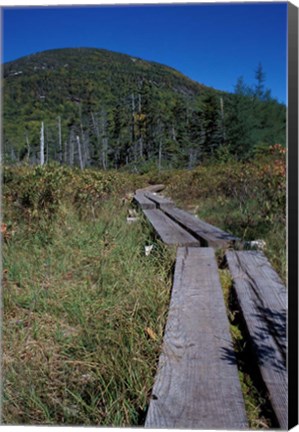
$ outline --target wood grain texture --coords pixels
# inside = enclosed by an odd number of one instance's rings
[[[145,192],[145,196],[156,204],[158,207],[162,205],[165,207],[174,207],[175,204],[174,203],[171,199],[164,197],[160,195],[149,192]]]
[[[213,248],[204,248],[184,247],[178,248],[174,280],[168,318],[166,326],[162,350],[145,425],[148,428],[185,428],[208,429],[244,429],[248,428],[244,405],[229,327]]]
[[[154,209],[157,207],[155,203],[147,198],[144,193],[145,192],[136,192],[133,198],[133,201],[142,209]]]
[[[164,184],[158,184],[156,185],[150,185],[144,188],[137,189],[136,192],[136,193],[141,192],[146,192],[144,191],[151,192],[159,192],[166,188]]]
[[[286,289],[279,277],[272,267],[263,253],[259,251],[227,251],[226,256],[228,265],[231,272],[238,301],[249,332],[263,380],[268,390],[271,403],[281,428],[287,429],[287,389],[286,356],[287,343],[286,338],[286,324],[287,294]]]
[[[220,229],[201,220],[197,218],[189,213],[178,208],[161,205],[161,210],[176,222],[185,227],[192,235],[201,240],[201,244],[217,248],[218,247],[227,247],[233,244],[239,240],[238,238],[230,234],[225,232]]]
[[[183,245],[196,246],[200,246],[199,241],[173,221],[164,214],[164,213],[157,209],[153,210],[143,210],[144,215],[145,215],[152,226],[155,230],[157,234],[165,244],[170,245],[182,246]]]

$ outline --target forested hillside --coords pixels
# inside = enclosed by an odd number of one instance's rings
[[[172,68],[126,55],[98,49],[80,48],[52,50],[28,56],[4,65],[3,122],[4,163],[46,163],[53,161],[82,167],[124,168],[142,172],[154,166],[158,168],[192,168],[210,157],[223,158],[230,154],[239,159],[245,159],[277,142],[285,146],[285,106],[274,100],[264,86],[265,77],[261,65],[256,70],[256,86],[248,87],[241,77],[237,82],[234,94],[225,93],[194,82]]]
[[[192,81],[172,68],[125,55],[102,50],[85,48],[54,50],[28,56],[4,65],[3,96],[3,212],[1,226],[3,253],[3,396],[2,423],[7,424],[143,427],[150,402],[167,319],[177,251],[163,244],[133,205],[134,190],[156,184],[166,185],[163,193],[173,199],[176,205],[205,221],[245,241],[245,249],[256,239],[282,280],[286,280],[286,168],[285,129],[286,107],[273,99],[266,87],[265,75],[261,65],[256,68],[255,85],[249,87],[240,77],[232,95]],[[274,428],[268,397],[252,364],[249,345],[235,297],[233,281],[228,269],[223,267],[224,249],[218,249],[219,272],[233,339],[232,348],[223,354],[223,361],[230,361],[236,355],[240,380],[250,429]],[[206,347],[205,361],[214,348]],[[151,246],[151,254],[145,254],[145,246]],[[235,389],[221,387],[228,394]]]

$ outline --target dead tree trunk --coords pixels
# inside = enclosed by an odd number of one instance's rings
[[[44,164],[44,122],[41,123],[40,141],[40,165],[43,166]]]
[[[27,161],[29,164],[30,158],[30,144],[28,136],[28,134],[26,131],[25,137],[27,148]]]
[[[139,123],[139,139],[138,137],[139,150],[140,158],[143,158],[143,144],[142,127],[142,109],[141,100],[141,96],[142,95],[138,94],[138,105]]]
[[[108,167],[108,142],[107,123],[107,112],[103,109],[102,108],[101,117],[101,123],[102,151],[102,166],[105,171]]]
[[[59,162],[62,163],[62,156],[63,152],[62,147],[62,141],[61,124],[61,118],[62,117],[58,116],[58,131],[59,147]]]
[[[64,148],[63,161],[66,165],[67,163],[67,157],[68,143],[66,140],[64,143]]]
[[[78,135],[76,136],[78,148],[78,155],[80,167],[81,170],[85,169],[84,168],[81,149],[80,137]]]

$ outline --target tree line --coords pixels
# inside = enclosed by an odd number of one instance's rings
[[[222,92],[207,88],[196,94],[184,91],[175,91],[152,79],[139,79],[130,86],[126,80],[120,92],[116,89],[106,97],[96,97],[96,83],[92,80],[84,81],[84,96],[78,96],[79,90],[70,87],[67,97],[61,99],[49,91],[45,92],[42,87],[45,83],[41,83],[32,110],[28,101],[23,110],[20,123],[15,125],[11,91],[6,106],[13,112],[4,112],[4,160],[8,163],[17,163],[44,164],[54,161],[63,164],[79,166],[82,170],[86,167],[98,167],[105,170],[125,168],[140,172],[150,167],[165,168],[192,168],[210,158],[220,158],[228,155],[240,159],[248,159],[272,144],[279,143],[285,146],[285,106],[272,98],[269,90],[265,88],[265,75],[260,64],[255,72],[255,85],[250,87],[240,77],[236,84],[234,94]]]

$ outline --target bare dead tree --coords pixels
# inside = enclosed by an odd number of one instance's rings
[[[62,152],[63,154],[62,145],[62,140],[61,123],[61,118],[62,117],[58,116],[58,133],[59,149],[59,161],[61,164],[62,160]]]
[[[79,135],[76,136],[78,148],[78,153],[80,168],[82,171],[84,168],[84,166],[82,157],[81,146],[80,139]]]
[[[138,140],[139,150],[140,158],[143,158],[143,140],[142,131],[142,127],[139,127],[139,136]],[[142,111],[141,98],[141,94],[138,94],[138,109],[139,119],[139,123],[140,125],[142,120],[141,117]]]
[[[107,124],[107,114],[106,110],[102,109],[101,114],[101,133],[102,141],[102,166],[105,171],[108,167],[108,156],[107,158],[108,152],[108,143]]]
[[[45,161],[44,158],[44,124],[43,120],[41,124],[40,139],[40,165],[43,166]]]
[[[25,138],[27,149],[27,161],[29,164],[30,158],[30,144],[27,130],[25,134]]]

